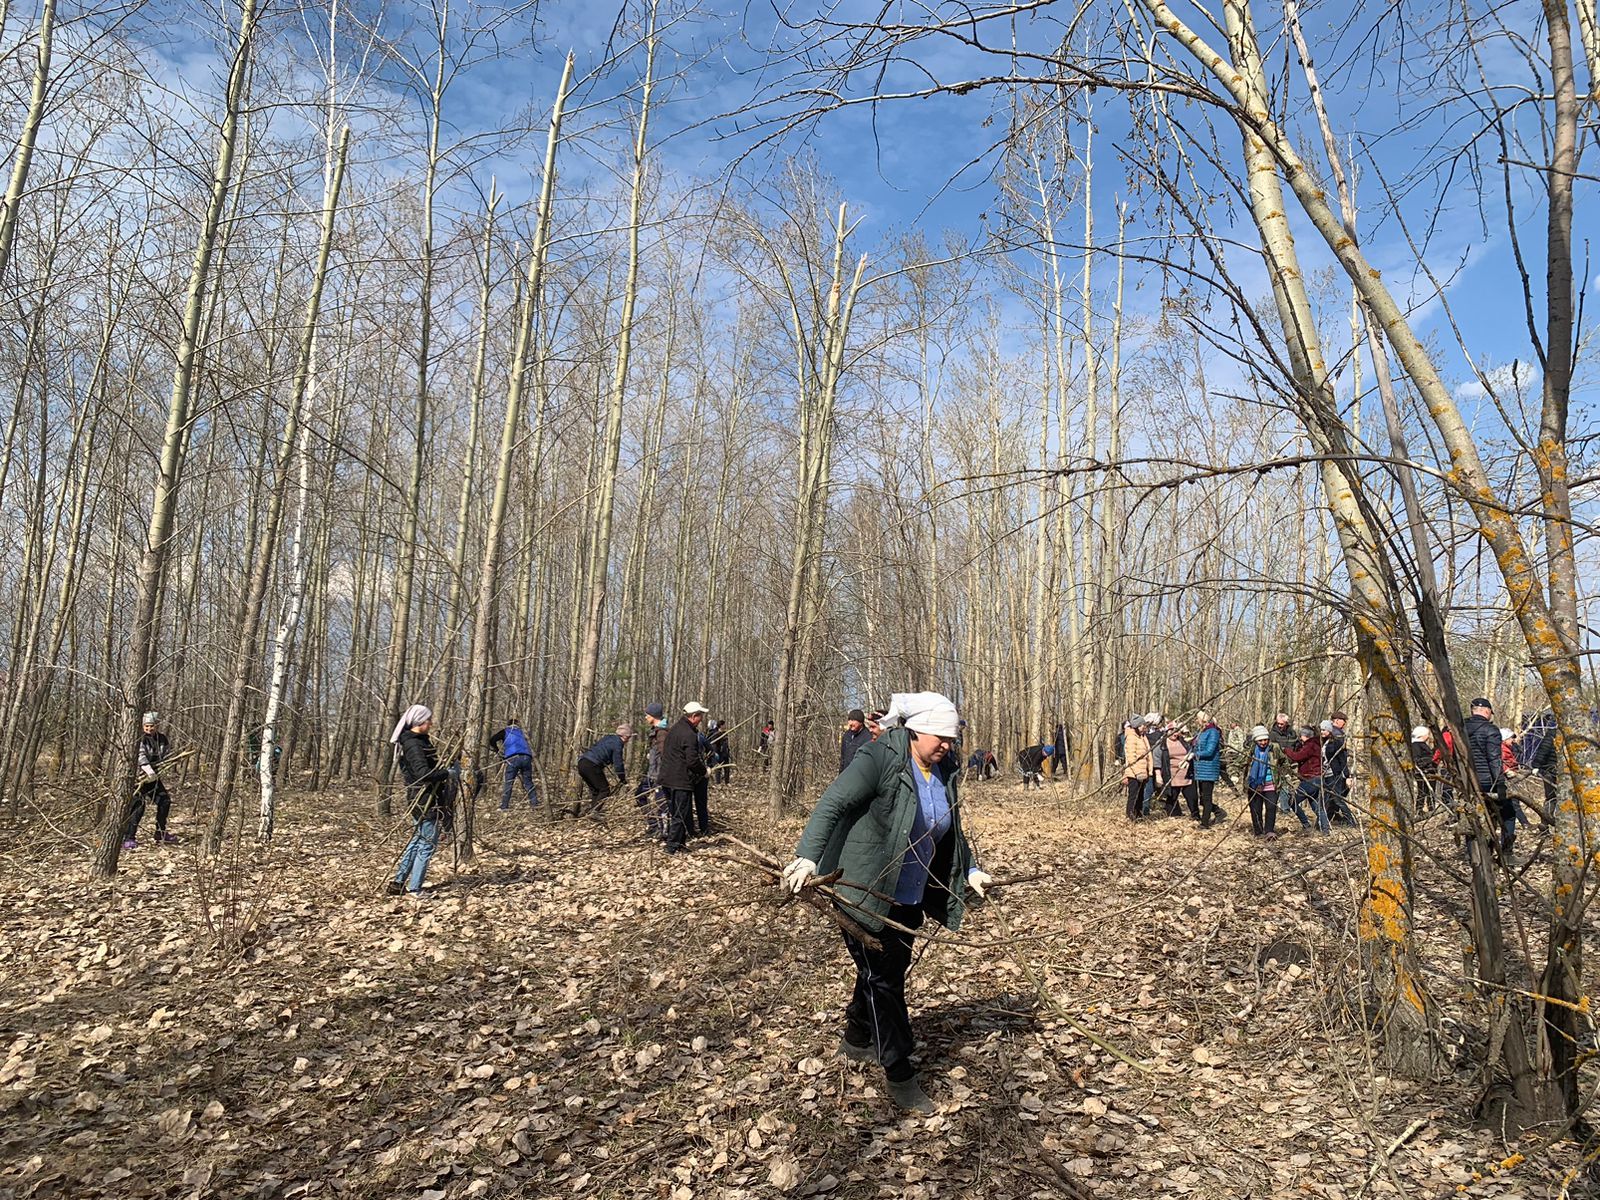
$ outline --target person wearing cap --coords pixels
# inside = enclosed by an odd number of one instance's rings
[[[1436,751],[1433,731],[1426,726],[1417,726],[1411,732],[1409,747],[1412,763],[1415,792],[1415,811],[1418,816],[1423,816],[1432,811],[1440,789],[1439,763],[1440,757]]]
[[[1357,824],[1347,801],[1349,791],[1348,778],[1348,752],[1342,728],[1330,719],[1319,723],[1319,736],[1321,743],[1324,800],[1331,821],[1353,827]]]
[[[155,824],[154,841],[158,844],[175,844],[178,840],[167,828],[172,799],[160,771],[161,763],[170,755],[170,739],[160,729],[159,713],[151,711],[142,714],[141,731],[138,746],[138,774],[132,794],[132,801],[125,827],[122,850],[137,849],[137,832],[148,803],[155,805]]]
[[[1153,759],[1150,747],[1145,735],[1144,718],[1132,714],[1122,732],[1123,776],[1126,789],[1126,818],[1131,821],[1143,819],[1145,790],[1152,773]]]
[[[1493,707],[1490,699],[1479,697],[1471,701],[1471,713],[1464,725],[1468,754],[1477,786],[1500,824],[1500,852],[1503,861],[1509,862],[1516,832],[1516,816],[1506,783],[1502,750],[1503,744],[1500,728],[1494,719]]]
[[[521,778],[530,809],[538,807],[538,797],[534,781],[531,749],[517,717],[508,718],[505,726],[490,736],[488,744],[491,751],[501,756],[504,766],[503,788],[499,807],[501,811],[509,810],[515,782]]]
[[[1280,769],[1281,755],[1272,742],[1268,728],[1258,724],[1251,732],[1251,747],[1242,773],[1250,812],[1253,835],[1275,841],[1277,837],[1275,826],[1278,811],[1278,793],[1282,776]]]
[[[1209,714],[1201,711],[1195,719],[1200,729],[1194,740],[1192,771],[1198,803],[1198,818],[1202,828],[1209,828],[1217,818],[1215,799],[1216,786],[1224,771],[1222,731]]]
[[[408,814],[413,823],[413,835],[402,853],[394,876],[388,886],[388,892],[395,895],[408,893],[415,899],[422,899],[426,871],[437,846],[440,832],[449,826],[454,796],[451,785],[460,778],[455,768],[441,765],[430,737],[434,716],[430,708],[419,703],[410,705],[401,716],[390,738],[406,790]]]
[[[857,1062],[877,1062],[884,1070],[890,1097],[902,1110],[932,1112],[913,1062],[914,1039],[905,997],[906,974],[912,959],[913,931],[929,917],[955,932],[960,927],[970,892],[981,900],[993,880],[975,862],[963,830],[958,791],[960,764],[948,751],[960,731],[955,703],[937,692],[894,697],[879,738],[861,750],[818,800],[781,881],[797,896],[815,876],[843,873],[835,886],[843,913],[881,943],[877,949],[847,932],[843,937],[855,967],[854,989],[846,1011],[839,1053]]]
[[[634,734],[631,724],[624,723],[618,725],[613,732],[600,738],[578,757],[574,767],[590,793],[587,815],[596,819],[601,818],[605,801],[613,791],[605,772],[608,766],[616,772],[618,788],[627,785],[624,749]],[[581,802],[571,810],[573,816],[582,815]]]
[[[1300,729],[1297,741],[1285,752],[1285,756],[1296,768],[1299,782],[1293,798],[1293,810],[1304,830],[1312,826],[1304,812],[1303,806],[1308,800],[1311,804],[1318,833],[1325,834],[1332,832],[1327,816],[1322,780],[1321,743],[1317,730],[1307,726]]]
[[[709,710],[695,700],[684,706],[681,717],[667,730],[661,753],[661,783],[667,792],[666,853],[673,854],[682,851],[693,829],[696,791],[707,780],[707,770],[699,730]]]
[[[858,751],[873,740],[873,734],[867,729],[865,713],[859,707],[849,710],[840,743],[840,753],[839,772],[846,770]]]
[[[1018,768],[1021,774],[1023,790],[1028,790],[1030,784],[1041,789],[1043,785],[1044,762],[1054,753],[1054,747],[1049,743],[1039,743],[1024,748],[1018,753],[1017,760]]]

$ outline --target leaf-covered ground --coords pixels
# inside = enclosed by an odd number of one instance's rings
[[[996,785],[968,789],[969,823],[986,867],[998,877],[1026,877],[926,949],[908,989],[934,1118],[903,1118],[888,1106],[879,1075],[834,1056],[849,974],[839,935],[814,909],[780,903],[736,845],[715,838],[669,860],[620,808],[609,825],[489,811],[480,818],[481,853],[470,871],[438,856],[423,903],[378,894],[404,833],[369,814],[367,794],[291,796],[266,861],[247,843],[229,863],[202,867],[191,820],[174,819],[185,845],[130,854],[114,887],[86,880],[84,844],[41,821],[0,855],[0,1196],[731,1197],[1327,1196],[1553,1195],[1576,1150],[1503,1141],[1469,1119],[1482,1083],[1463,1067],[1428,1085],[1382,1078],[1361,1028],[1350,928],[1362,857],[1357,834],[1254,843],[1243,815],[1208,833],[1177,820],[1130,828],[1110,809]],[[1439,899],[1422,901],[1447,1028],[1467,1064],[1484,1033],[1463,992],[1447,833],[1434,831],[1441,862],[1422,865]],[[799,825],[768,826],[753,798],[731,788],[713,796],[719,826],[784,858]]]

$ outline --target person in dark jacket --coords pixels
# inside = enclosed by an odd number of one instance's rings
[[[617,726],[613,733],[603,736],[579,756],[575,764],[576,770],[589,792],[589,804],[587,815],[598,819],[602,814],[605,801],[613,790],[605,772],[608,766],[615,772],[619,789],[627,783],[624,750],[633,735],[632,725],[624,723]],[[575,805],[571,815],[580,815],[581,808]]]
[[[1504,861],[1509,861],[1516,834],[1516,814],[1506,785],[1502,752],[1503,740],[1499,725],[1495,722],[1491,701],[1482,697],[1471,700],[1471,713],[1464,726],[1468,755],[1476,782],[1492,814],[1498,819],[1500,826],[1500,852]]]
[[[405,785],[408,810],[414,831],[399,861],[395,875],[388,888],[390,894],[410,893],[416,899],[421,899],[427,868],[437,846],[440,830],[448,826],[453,794],[451,786],[459,776],[453,768],[442,766],[429,736],[434,714],[426,705],[412,704],[402,715],[390,737]]]
[[[1319,725],[1322,755],[1324,801],[1329,813],[1330,821],[1354,827],[1356,822],[1348,803],[1349,788],[1348,773],[1348,751],[1343,729],[1342,714],[1336,714],[1342,721],[1328,720]]]
[[[521,778],[530,809],[538,806],[538,798],[533,775],[533,763],[530,746],[518,719],[514,717],[508,720],[505,727],[492,734],[488,742],[489,749],[501,757],[504,764],[504,775],[500,811],[509,810],[515,782]]]
[[[138,748],[138,778],[133,789],[133,799],[124,831],[123,850],[137,849],[137,832],[148,803],[155,805],[155,828],[154,839],[157,844],[175,844],[179,840],[166,829],[172,800],[161,774],[161,764],[170,754],[170,742],[166,734],[160,731],[159,714],[153,711],[143,713]]]
[[[1269,728],[1269,740],[1284,762],[1287,762],[1287,751],[1299,741],[1299,732],[1287,713],[1278,712]],[[1279,788],[1278,795],[1280,813],[1287,815],[1291,810],[1295,795],[1296,789],[1285,780],[1285,784]]]
[[[711,781],[720,786],[725,786],[730,782],[734,763],[731,741],[728,732],[726,722],[712,720],[707,722],[708,739],[707,752],[707,761],[708,771]]]
[[[1064,722],[1058,720],[1054,730],[1051,744],[1053,748],[1050,769],[1050,773],[1052,778],[1059,774],[1064,774],[1066,770],[1066,760],[1068,752]]]
[[[978,749],[973,752],[966,763],[968,777],[984,781],[992,779],[998,774],[998,762],[993,752],[987,749]]]
[[[866,718],[862,709],[856,708],[849,711],[841,738],[839,769],[840,773],[847,769],[858,751],[873,740],[873,736],[866,727]]]
[[[1054,753],[1054,746],[1048,743],[1042,743],[1024,748],[1018,755],[1018,767],[1022,777],[1024,792],[1030,784],[1041,789],[1043,784],[1043,764]]]
[[[937,692],[895,697],[884,719],[884,731],[819,798],[781,881],[798,896],[816,876],[842,871],[837,888],[851,919],[880,942],[877,949],[847,932],[844,939],[857,971],[839,1049],[846,1058],[882,1065],[890,1097],[903,1110],[933,1112],[912,1061],[914,1039],[905,998],[906,975],[912,959],[913,931],[929,916],[953,931],[960,927],[969,891],[981,899],[994,880],[977,866],[963,832],[958,798],[959,762],[948,754],[959,728],[956,705]]]
[[[1529,720],[1524,729],[1517,748],[1518,761],[1526,769],[1531,769],[1542,782],[1545,817],[1547,822],[1553,817],[1558,798],[1557,765],[1557,739],[1558,727],[1553,713],[1548,711]]]
[[[665,848],[669,855],[683,850],[693,828],[696,787],[704,785],[707,774],[699,731],[699,727],[709,710],[697,702],[692,701],[684,706],[683,715],[667,731],[661,754],[661,783],[668,795],[668,811]]]
[[[1293,810],[1304,830],[1312,824],[1305,815],[1303,806],[1308,800],[1313,807],[1318,832],[1324,834],[1331,833],[1323,792],[1321,742],[1317,730],[1305,726],[1299,732],[1298,740],[1283,753],[1296,768],[1299,782],[1293,801]]]

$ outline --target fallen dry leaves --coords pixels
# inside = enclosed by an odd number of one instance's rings
[[[1252,842],[1238,820],[1211,834],[1164,820],[1131,830],[1117,817],[993,787],[970,790],[971,826],[995,874],[1047,876],[1006,889],[956,936],[940,935],[912,970],[910,996],[935,1117],[905,1119],[888,1105],[879,1075],[833,1055],[849,977],[839,935],[815,911],[780,903],[758,874],[704,852],[668,859],[631,827],[484,813],[482,852],[470,872],[438,855],[424,904],[376,894],[403,837],[366,814],[364,795],[291,796],[271,856],[237,878],[207,874],[189,846],[133,853],[114,887],[85,881],[82,848],[66,842],[18,844],[0,880],[7,932],[1,947],[0,1196],[369,1197],[621,1196],[673,1200],[791,1197],[1281,1196],[1532,1195],[1549,1186],[1569,1152],[1530,1143],[1524,1160],[1468,1120],[1474,1081],[1465,1073],[1428,1086],[1374,1077],[1351,1015],[1350,909],[1361,854],[1325,857],[1340,844],[1289,837],[1272,849]],[[740,837],[783,854],[798,827],[768,828],[755,803],[730,790],[713,803]],[[1426,1122],[1383,1169],[1379,1153],[1420,1117]],[[228,905],[249,919],[218,922]]]

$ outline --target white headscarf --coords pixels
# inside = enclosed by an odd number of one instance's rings
[[[944,695],[935,691],[906,694],[894,694],[881,723],[886,729],[900,723],[914,732],[925,733],[952,738],[959,736],[959,713],[954,703]]]
[[[401,736],[404,731],[424,722],[431,720],[433,716],[432,710],[425,705],[414,703],[405,710],[394,729],[389,740],[392,745],[398,745]]]

